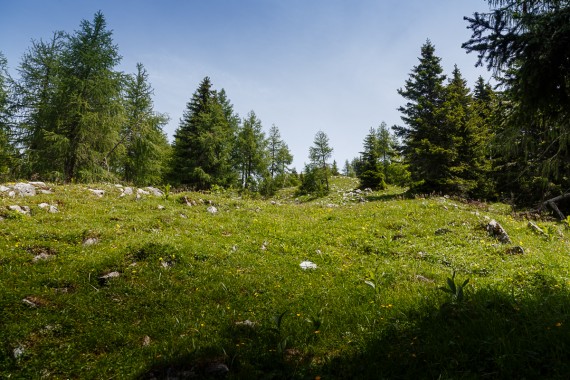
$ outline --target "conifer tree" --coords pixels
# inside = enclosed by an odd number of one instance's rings
[[[10,95],[8,85],[9,77],[7,71],[7,61],[0,51],[0,179],[6,180],[14,164],[14,150],[11,144],[11,132],[12,114],[10,104]]]
[[[121,138],[114,148],[123,147],[122,154],[118,159],[120,163],[120,170],[125,180],[140,186],[160,183],[164,176],[166,156],[170,148],[165,134],[162,129],[169,119],[166,115],[154,112],[152,97],[153,91],[148,81],[148,74],[142,63],[137,63],[137,74],[126,77],[125,104],[126,120],[121,132]],[[112,152],[107,155],[110,156]]]
[[[442,112],[442,105],[445,100],[445,90],[443,70],[440,63],[440,58],[435,55],[435,48],[429,40],[422,47],[418,65],[414,67],[403,89],[399,89],[398,93],[407,100],[406,104],[400,107],[401,117],[405,125],[395,127],[396,133],[402,140],[402,151],[408,164],[415,190],[424,192],[441,191],[447,191],[447,181],[450,176],[450,163],[454,158],[454,153],[450,148],[450,137],[446,129],[445,118]]]
[[[58,109],[60,116],[58,122],[59,128],[55,133],[64,146],[64,172],[66,181],[78,180],[91,181],[102,179],[105,175],[101,164],[106,154],[116,143],[123,120],[121,92],[122,88],[122,74],[114,70],[121,60],[117,46],[113,44],[112,33],[107,27],[103,13],[97,12],[91,22],[83,19],[80,29],[68,38],[62,58],[62,70],[60,92],[62,109]]]
[[[373,128],[371,128],[368,135],[365,137],[364,144],[364,150],[361,154],[361,170],[358,176],[361,188],[370,188],[376,190],[385,188],[386,186],[384,179],[383,169],[380,163],[378,132]]]
[[[329,139],[327,135],[322,131],[318,131],[314,138],[313,145],[309,150],[309,157],[311,161],[311,165],[313,169],[317,169],[320,173],[320,177],[324,179],[325,188],[328,193],[329,189],[329,180],[330,172],[328,164],[328,161],[331,157],[333,149],[329,144]]]
[[[238,133],[237,144],[238,158],[239,156],[238,166],[240,173],[240,180],[242,189],[257,190],[258,185],[269,175],[268,168],[269,160],[267,148],[267,143],[264,132],[262,130],[262,124],[253,111],[250,111],[244,120]]]
[[[213,88],[209,77],[205,77],[189,101],[181,119],[179,127],[175,132],[170,170],[170,180],[176,184],[189,186],[196,189],[209,189],[212,185],[225,186],[231,186],[236,179],[231,160],[235,138],[230,123],[227,118],[227,112],[220,103],[217,92]]]

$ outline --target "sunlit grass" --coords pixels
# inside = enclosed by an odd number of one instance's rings
[[[348,193],[358,185],[352,179],[336,178],[330,195],[321,199],[298,198],[288,189],[272,199],[245,199],[232,193],[210,194],[171,194],[167,199],[149,196],[120,198],[114,185],[92,185],[107,190],[103,199],[92,195],[85,186],[55,186],[53,194],[21,199],[2,198],[0,254],[0,351],[0,377],[10,378],[150,378],[190,372],[205,377],[215,365],[226,365],[229,378],[316,378],[439,377],[445,378],[546,376],[557,377],[567,368],[569,333],[567,288],[570,284],[568,232],[563,224],[540,222],[552,233],[545,237],[530,230],[525,220],[514,218],[508,206],[472,204],[442,197],[408,198],[396,187],[380,193]],[[513,244],[504,246],[485,232],[486,217],[498,220],[510,234]],[[462,303],[440,290],[455,270],[457,281],[469,280]],[[31,206],[32,215],[16,215],[5,208],[16,203]],[[54,215],[36,207],[41,201],[58,205],[60,212]],[[299,263],[309,260],[318,266],[315,270],[301,270]],[[524,255],[507,253],[510,246],[523,246]],[[197,202],[191,208],[181,201],[184,196]],[[219,210],[215,215],[206,211],[211,203]],[[105,279],[100,277],[116,271],[120,277]],[[96,238],[97,244],[84,245],[87,238]],[[41,252],[49,258],[34,260]]]

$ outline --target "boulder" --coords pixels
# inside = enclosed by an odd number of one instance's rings
[[[12,211],[15,211],[22,214],[30,214],[30,209],[28,206],[10,205],[12,206],[8,206],[8,209]]]
[[[146,187],[145,189],[150,193],[154,195],[155,196],[160,197],[164,196],[164,192],[163,192],[157,188],[153,187]]]
[[[17,195],[22,196],[35,196],[36,194],[36,189],[33,185],[26,183],[16,183],[18,184],[14,185],[13,189]]]
[[[10,188],[3,185],[0,185],[0,192],[2,193],[6,192],[10,190]]]
[[[207,212],[211,213],[212,214],[216,214],[218,211],[218,209],[214,206],[210,206],[207,208]]]
[[[487,231],[490,235],[494,237],[502,243],[505,244],[511,243],[511,240],[507,233],[504,229],[497,221],[493,220],[491,220],[485,227]]]

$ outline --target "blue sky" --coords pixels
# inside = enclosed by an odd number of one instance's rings
[[[456,63],[471,87],[479,74],[488,79],[491,75],[483,68],[475,68],[476,56],[466,54],[460,45],[471,36],[462,17],[488,9],[486,1],[445,0],[170,0],[0,0],[0,50],[6,57],[13,76],[24,53],[31,45],[31,40],[49,39],[55,30],[71,32],[78,29],[82,19],[92,20],[96,11],[102,11],[123,59],[118,70],[134,73],[136,63],[141,61],[147,69],[154,92],[155,110],[169,115],[171,119],[165,130],[171,139],[188,101],[202,79],[208,75],[217,89],[224,88],[238,113],[243,117],[252,109],[260,118],[266,131],[275,123],[294,155],[294,166],[301,171],[316,132],[322,130],[329,136],[334,158],[341,167],[345,160],[357,156],[362,149],[362,142],[369,129],[385,121],[388,125],[401,124],[398,108],[405,102],[397,93],[417,63],[421,45],[430,38],[447,74]]]

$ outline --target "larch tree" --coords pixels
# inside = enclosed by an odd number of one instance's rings
[[[267,146],[267,141],[263,132],[261,120],[258,119],[254,111],[250,111],[247,116],[243,119],[241,128],[239,130],[237,140],[237,150],[239,159],[238,164],[241,185],[242,189],[257,190],[259,185],[269,174],[268,168],[269,160]]]
[[[121,61],[117,48],[112,39],[112,31],[108,30],[103,13],[97,12],[92,21],[82,20],[80,29],[69,37],[63,52],[60,93],[61,98],[58,137],[64,145],[64,173],[66,182],[74,180],[89,181],[102,180],[106,175],[102,163],[105,156],[113,147],[118,139],[121,126],[123,122],[123,113],[121,93],[122,89],[122,74],[114,69]]]
[[[155,112],[152,99],[153,90],[148,80],[148,74],[142,63],[137,63],[137,74],[126,77],[125,102],[125,122],[120,133],[120,138],[113,150],[119,149],[121,153],[117,159],[119,163],[119,170],[125,180],[140,186],[160,183],[164,177],[165,163],[169,148],[168,141],[162,128],[169,121],[166,115]],[[114,151],[109,151],[108,158],[112,155]]]
[[[322,131],[318,131],[314,138],[313,145],[309,149],[309,154],[310,164],[305,166],[302,182],[300,188],[300,193],[312,193],[320,195],[328,193],[330,189],[329,184],[330,171],[329,166],[329,161],[332,155],[333,149],[330,145],[328,136]]]
[[[14,149],[13,149],[11,136],[12,130],[12,113],[10,101],[11,95],[9,91],[9,76],[7,70],[7,61],[2,53],[0,51],[0,179],[7,179],[14,164]]]

